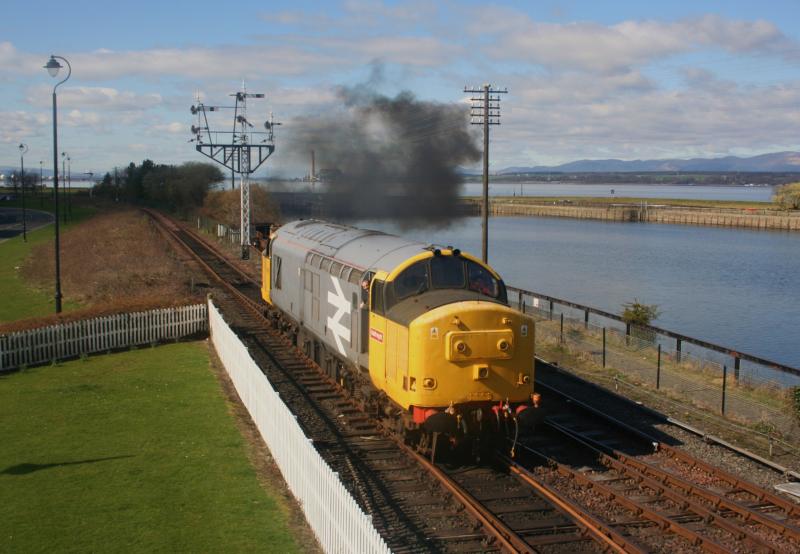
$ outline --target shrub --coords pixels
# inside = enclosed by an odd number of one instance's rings
[[[660,315],[657,305],[649,305],[639,302],[637,298],[632,302],[622,304],[624,309],[622,316],[623,321],[627,324],[633,327],[631,334],[636,337],[647,341],[651,341],[655,340],[655,333],[641,328],[648,325]]]
[[[639,302],[637,298],[632,302],[622,304],[624,309],[622,316],[623,321],[628,324],[644,326],[649,324],[661,314],[657,305],[649,305]]]
[[[792,210],[800,209],[800,182],[796,183],[791,183],[777,187],[773,196],[773,201],[780,205],[782,208]]]
[[[206,197],[201,212],[212,219],[233,228],[238,228],[240,224],[240,190],[218,190],[210,192]],[[274,223],[280,221],[280,211],[278,206],[270,197],[269,193],[261,186],[253,185],[250,190],[251,212],[251,221],[255,223]]]

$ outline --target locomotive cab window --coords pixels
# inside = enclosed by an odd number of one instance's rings
[[[384,304],[383,299],[384,285],[384,281],[377,280],[373,280],[372,289],[371,311],[375,312],[375,313],[380,315],[384,315]]]
[[[413,295],[421,294],[429,289],[428,266],[427,260],[413,264],[400,273],[393,283],[394,298],[398,301]]]
[[[506,291],[502,282],[493,277],[487,269],[474,262],[466,260],[467,271],[468,289],[486,296],[506,302]]]
[[[281,289],[281,258],[278,256],[273,256],[274,263],[272,265],[274,273],[274,289]]]
[[[452,256],[437,256],[430,259],[431,280],[433,288],[440,289],[459,289],[464,288],[465,282],[464,261],[460,258]]]

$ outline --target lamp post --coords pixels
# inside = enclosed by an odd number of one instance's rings
[[[43,161],[40,160],[39,165],[40,163],[40,171],[39,194],[40,208],[43,207],[44,190],[43,177]]]
[[[70,219],[72,215],[71,208],[72,193],[71,192],[71,157],[67,154],[67,173],[68,191],[67,200],[68,211]]]
[[[27,242],[26,208],[25,195],[25,184],[24,161],[24,155],[28,150],[28,146],[22,143],[19,145],[21,170],[20,172],[21,178],[22,204],[23,226],[23,241]]]
[[[56,60],[63,60],[66,64],[68,69],[68,73],[65,79],[57,83],[54,87],[52,95],[53,117],[53,145],[54,181],[55,217],[55,307],[56,314],[62,312],[62,298],[60,276],[60,255],[58,205],[58,154],[57,131],[57,96],[56,91],[57,87],[67,81],[71,75],[71,66],[65,58],[59,56],[51,55],[50,59],[44,67],[46,68],[51,77],[56,77],[60,70],[63,66]]]
[[[62,187],[62,193],[64,202],[63,219],[64,223],[67,224],[67,218],[68,212],[67,205],[67,201],[68,203],[66,180],[67,182],[66,174],[67,176],[66,165],[67,153],[62,151],[62,179],[64,179],[65,183]]]

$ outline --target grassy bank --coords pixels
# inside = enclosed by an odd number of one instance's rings
[[[35,369],[0,377],[0,436],[4,437],[0,457],[0,550],[24,552],[67,551],[144,551],[227,552],[256,551],[290,552],[302,550],[287,529],[288,508],[282,499],[264,492],[247,457],[246,446],[237,429],[214,374],[210,371],[206,343],[189,343],[150,348]]]
[[[0,244],[0,289],[3,293],[0,297],[0,323],[26,318],[46,316],[54,312],[54,285],[46,287],[32,285],[21,273],[25,261],[35,247],[45,248],[50,245],[51,251],[54,238],[54,227],[50,225],[28,233],[27,243],[19,235]],[[91,217],[98,212],[98,206],[80,204],[73,205],[72,217],[66,225],[62,222],[61,229],[65,232]],[[63,310],[72,310],[80,307],[80,303],[64,298]],[[47,200],[42,203],[41,210],[53,213],[53,201]],[[27,208],[40,210],[39,200],[32,201],[28,200]],[[20,201],[3,203],[2,207],[21,207]]]
[[[138,310],[196,301],[198,296],[192,293],[192,277],[147,218],[133,208],[111,204],[94,204],[74,207],[72,222],[61,227],[61,284],[63,296],[63,311],[70,316],[88,317],[108,313]],[[54,282],[55,266],[53,242],[54,236],[53,225],[29,233],[27,244],[19,236],[0,243],[0,291],[0,329],[11,330],[33,323],[42,325],[54,323]]]
[[[23,242],[22,237],[15,237],[0,244],[0,297],[0,323],[26,318],[44,316],[50,314],[54,311],[54,289],[48,289],[32,287],[23,277],[21,272],[24,261],[29,255],[32,248],[39,245],[48,244],[52,245],[53,237],[53,230],[52,225],[44,228],[28,233],[28,242]],[[75,303],[65,302],[64,309],[73,309],[79,306]]]

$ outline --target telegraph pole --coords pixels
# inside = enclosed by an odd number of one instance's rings
[[[471,103],[471,125],[483,125],[483,185],[481,211],[482,223],[482,261],[488,264],[488,248],[489,178],[489,125],[500,125],[500,94],[508,93],[507,89],[495,89],[489,84],[485,84],[480,88],[469,88],[465,86],[464,93],[472,93]]]
[[[247,118],[247,98],[260,99],[266,98],[263,93],[248,93],[243,86],[242,91],[229,95],[236,98],[233,106],[212,106],[199,102],[199,96],[196,105],[191,105],[191,113],[197,116],[197,124],[191,127],[192,134],[196,137],[189,142],[196,142],[196,150],[234,172],[240,174],[240,239],[242,259],[249,259],[250,237],[250,176],[275,150],[273,128],[280,124],[273,121],[272,117],[263,123],[266,131],[254,131],[254,126]],[[212,130],[209,125],[208,113],[228,109],[233,110],[233,126],[231,131]]]

